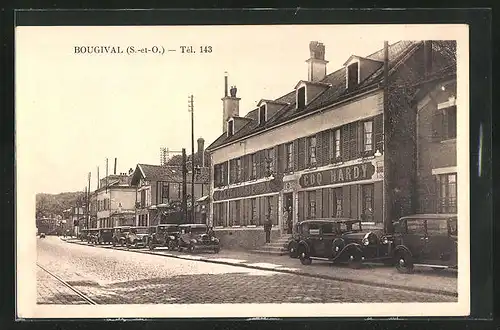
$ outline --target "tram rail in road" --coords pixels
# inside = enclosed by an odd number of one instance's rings
[[[48,270],[39,264],[37,262],[37,266],[48,274],[67,287],[71,290],[82,299],[88,303],[89,304],[94,305],[98,305],[98,303],[93,300],[89,297],[87,296],[79,290],[74,287],[68,283],[58,276]]]

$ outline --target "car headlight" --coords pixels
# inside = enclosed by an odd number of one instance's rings
[[[364,246],[368,246],[369,245],[369,241],[368,238],[364,237],[366,238],[363,238],[362,243]]]
[[[192,240],[193,243],[197,243],[197,240],[195,239]]]
[[[381,243],[385,245],[386,243],[387,245],[389,241],[387,237],[385,236],[384,235],[381,239]]]

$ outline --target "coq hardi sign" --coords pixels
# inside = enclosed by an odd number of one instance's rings
[[[360,164],[337,168],[327,170],[313,173],[307,173],[302,175],[299,180],[300,186],[304,188],[318,186],[363,180],[370,179],[375,172],[375,168],[373,164],[369,163]]]
[[[283,182],[281,177],[277,177],[274,179],[269,181],[248,185],[221,190],[215,191],[213,194],[213,200],[218,201],[230,199],[235,198],[245,197],[264,194],[271,193],[279,192],[283,187]]]

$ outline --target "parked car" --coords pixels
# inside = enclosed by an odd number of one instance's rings
[[[165,247],[170,250],[178,249],[178,240],[180,231],[178,224],[161,224],[156,226],[150,227],[149,233],[149,237],[148,241],[149,249],[152,250],[156,247]]]
[[[457,237],[457,214],[417,214],[403,217],[393,223],[394,227],[394,234],[385,236],[383,239],[389,241],[395,246],[394,253],[396,268],[403,273],[409,273],[413,272],[415,266],[424,266],[431,267],[435,269],[452,268],[457,268],[457,262],[458,258],[457,253],[458,242]]]
[[[113,240],[113,229],[109,228],[99,228],[98,233],[98,239],[97,243],[100,244],[111,244]]]
[[[290,258],[298,258],[298,254],[297,250],[299,241],[300,241],[299,237],[300,223],[295,224],[295,229],[291,237],[284,245],[284,246],[287,250]]]
[[[205,224],[183,224],[178,226],[180,230],[179,241],[179,245],[178,250],[181,251],[184,249],[186,249],[191,252],[199,250],[212,250],[217,254],[220,250],[220,246],[219,239],[216,238],[213,231],[209,230],[208,226]]]
[[[383,244],[380,239],[378,234],[373,231],[364,231],[361,225],[361,221],[356,219],[334,218],[322,219],[306,220],[299,223],[297,245],[297,253],[302,264],[307,265],[311,264],[313,259],[319,260],[330,261],[336,263],[348,263],[351,268],[359,268],[363,261],[389,261],[392,257],[390,244]]]
[[[42,231],[39,235],[40,238],[45,238],[46,236],[47,235],[43,232]]]
[[[98,244],[99,229],[95,228],[92,228],[88,230],[87,241],[88,243],[93,244]]]
[[[130,230],[130,226],[119,226],[113,228],[113,235],[112,242],[113,246],[117,246],[118,245],[122,246],[126,245],[126,236]]]
[[[88,233],[88,229],[82,229],[78,235],[78,238],[81,240],[79,241],[83,241],[87,240]]]
[[[125,236],[125,240],[127,248],[131,248],[131,247],[135,248],[144,247],[148,246],[148,227],[131,227],[127,234]]]

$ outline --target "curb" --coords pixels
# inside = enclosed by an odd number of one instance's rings
[[[343,282],[373,286],[392,289],[396,289],[415,292],[443,295],[454,297],[458,297],[458,292],[439,289],[416,287],[387,283],[383,283],[360,279],[356,279],[341,277],[333,275],[320,274],[312,273],[300,270],[295,270],[275,268],[271,268],[241,263],[237,263],[201,257],[196,259],[174,254],[163,254],[157,253],[147,250],[136,250],[111,248],[120,251],[125,251],[153,255],[174,258],[192,261],[200,261],[210,263],[234,266],[245,268],[269,271],[316,278],[332,280]],[[86,245],[74,242],[61,239],[66,242],[81,245]],[[87,245],[90,246],[99,247],[94,245]]]

